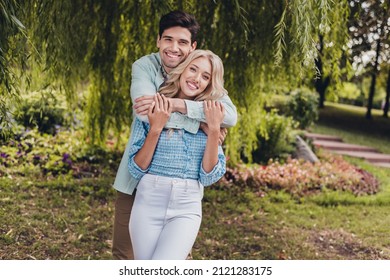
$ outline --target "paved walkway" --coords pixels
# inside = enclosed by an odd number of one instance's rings
[[[305,133],[306,137],[312,139],[314,145],[338,154],[351,156],[354,157],[362,158],[373,164],[373,165],[390,168],[390,155],[381,153],[376,149],[371,147],[359,145],[344,143],[341,138],[336,136],[326,135],[311,133]]]

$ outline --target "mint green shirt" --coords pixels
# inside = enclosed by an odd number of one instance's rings
[[[153,53],[140,58],[132,64],[132,78],[130,92],[133,104],[135,99],[142,96],[149,95],[155,95],[163,81],[161,61],[159,53]],[[200,123],[206,121],[203,109],[203,103],[197,101],[185,100],[187,111],[186,115],[176,112],[172,113],[165,127],[170,128],[183,129],[191,133],[197,133]],[[116,177],[113,186],[118,191],[131,195],[139,182],[131,176],[128,170],[128,157],[131,144],[130,137],[118,169]],[[228,96],[226,95],[218,100],[224,105],[225,111],[225,115],[222,126],[227,128],[235,125],[237,121],[237,113],[236,108]],[[147,116],[140,116],[136,116],[143,121],[148,122]],[[131,133],[133,130],[134,121],[132,122]]]

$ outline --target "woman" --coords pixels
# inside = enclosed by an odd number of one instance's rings
[[[202,213],[201,202],[203,195],[203,186],[208,186],[219,180],[225,173],[225,159],[222,149],[218,144],[220,126],[224,116],[224,108],[216,99],[227,93],[223,86],[223,64],[219,57],[210,51],[202,50],[194,50],[186,60],[172,71],[169,78],[160,90],[148,112],[149,124],[136,119],[132,135],[132,144],[129,156],[129,172],[136,179],[140,179],[129,225],[135,259],[186,259],[195,241],[201,222]],[[171,110],[170,100],[165,97],[174,97],[200,101],[204,100],[203,106],[209,130],[207,135],[200,130],[195,135],[183,130],[170,129],[166,130],[164,126],[170,116]]]

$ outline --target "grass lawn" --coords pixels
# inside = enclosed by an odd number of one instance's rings
[[[374,174],[381,181],[380,192],[374,195],[356,197],[350,193],[329,191],[301,198],[293,197],[281,191],[270,191],[263,195],[256,194],[248,188],[233,187],[224,189],[212,187],[205,190],[202,226],[193,250],[193,259],[358,259],[390,259],[390,241],[388,234],[390,223],[390,169],[374,167],[364,161],[350,158],[348,160]],[[99,177],[78,179],[68,176],[46,179],[27,174],[0,178],[0,259],[110,259],[111,236],[114,208],[114,192],[110,186],[114,177],[114,169],[103,169]],[[385,136],[374,133],[373,125],[369,128],[362,125],[365,121],[359,118],[359,112],[354,117],[352,109],[345,111],[342,106],[328,105],[321,113],[319,124],[313,128],[313,132],[334,132],[347,140],[356,140],[356,144],[379,143],[382,151],[387,151]],[[362,130],[358,132],[349,125],[340,128],[341,120],[331,121],[331,117],[344,116],[360,122]]]
[[[374,109],[372,112],[372,119],[368,120],[365,118],[366,108],[327,102],[324,109],[321,109],[319,119],[317,123],[313,128],[313,132],[340,136],[345,142],[370,146],[374,147],[381,151],[381,152],[390,154],[390,118],[386,118],[382,117],[383,111]]]

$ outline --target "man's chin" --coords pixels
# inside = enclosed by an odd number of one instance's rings
[[[165,68],[173,69],[177,67],[182,61],[171,61],[167,63],[164,63]]]

